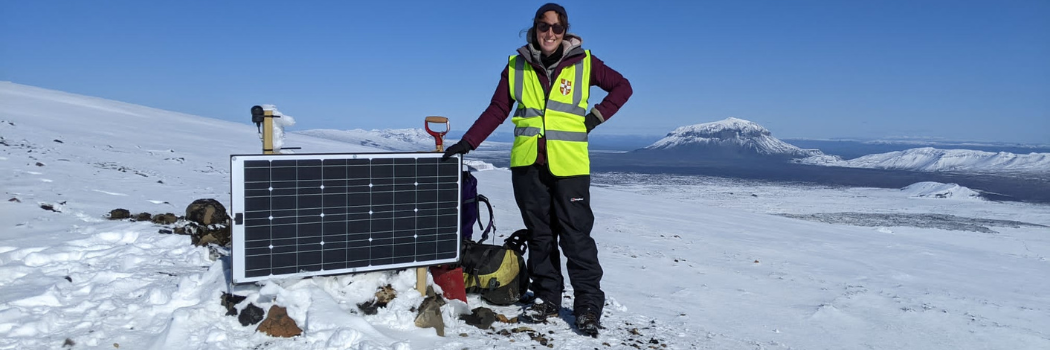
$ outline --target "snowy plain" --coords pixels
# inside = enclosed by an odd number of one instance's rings
[[[234,291],[265,309],[275,303],[286,307],[305,333],[295,338],[273,338],[241,325],[219,303],[226,286],[222,265],[204,248],[194,247],[187,236],[157,233],[165,227],[145,222],[111,221],[104,217],[112,209],[181,215],[192,200],[210,197],[229,204],[229,155],[261,152],[256,127],[0,81],[0,240],[0,349],[546,349],[528,334],[541,334],[557,349],[1050,349],[1050,206],[981,200],[947,184],[924,184],[904,190],[824,187],[671,175],[596,174],[591,195],[597,223],[594,230],[605,272],[603,287],[608,297],[602,335],[595,339],[573,333],[570,309],[546,325],[494,324],[494,330],[481,330],[458,320],[452,303],[445,307],[446,338],[412,324],[422,297],[413,290],[415,276],[412,270],[282,280],[236,286]],[[499,237],[522,227],[512,196],[509,171],[497,168],[477,172],[479,191],[493,201]],[[893,216],[907,214],[986,219],[990,233],[903,225]],[[381,150],[358,142],[337,141],[290,132],[284,142],[305,152],[373,152]],[[885,213],[884,226],[858,226],[784,217],[828,213]],[[370,316],[357,311],[356,304],[369,300],[377,287],[390,283],[399,293],[394,302]],[[515,316],[517,307],[491,307],[500,313]],[[503,332],[525,326],[537,332]],[[470,307],[487,305],[471,296]]]

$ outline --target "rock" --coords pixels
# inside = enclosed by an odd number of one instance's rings
[[[147,212],[143,212],[138,214],[134,217],[134,221],[151,221],[152,215]]]
[[[357,305],[360,311],[366,315],[377,315],[379,306],[374,300],[369,302],[361,303]]]
[[[238,316],[238,320],[242,326],[247,326],[256,324],[263,320],[264,312],[261,308],[250,303],[240,312]]]
[[[507,324],[517,324],[518,322],[518,316],[514,316],[511,318],[507,318],[507,316],[501,313],[501,314],[496,315],[496,321]]]
[[[174,224],[177,220],[177,217],[172,213],[167,213],[163,214],[156,214],[149,220],[155,224],[168,225]]]
[[[183,228],[176,228],[176,233],[183,233],[191,235],[191,243],[197,246],[205,246],[212,243],[222,246],[230,245],[232,239],[229,221],[229,217],[226,212],[226,208],[219,202],[213,199],[198,199],[189,205],[186,210],[186,215],[185,219],[189,221]]]
[[[287,315],[287,310],[283,307],[273,305],[269,310],[265,319],[261,322],[257,328],[258,331],[274,337],[292,337],[302,335],[302,330],[297,325],[294,320]]]
[[[362,312],[367,315],[373,315],[377,314],[379,308],[384,307],[392,300],[396,297],[396,292],[391,285],[385,285],[387,286],[380,287],[375,294],[375,299],[371,301],[363,303],[357,305]]]
[[[63,347],[73,347],[76,343],[70,338],[66,338],[62,346]]]
[[[197,199],[186,208],[186,219],[205,226],[217,224],[222,225],[227,225],[230,218],[227,213],[225,208],[221,203],[214,199]]]
[[[227,310],[226,316],[234,316],[238,314],[235,306],[247,298],[244,296],[240,296],[223,292],[220,299],[222,304]]]
[[[553,347],[553,344],[550,339],[549,339],[545,336],[541,334],[535,333],[529,333],[530,338],[534,341],[538,342],[541,345],[549,347]]]
[[[377,302],[385,305],[391,301],[396,297],[396,290],[393,289],[392,285],[388,284],[380,288],[375,294]]]
[[[110,211],[108,218],[111,220],[119,220],[131,218],[130,211],[126,209],[119,208]]]
[[[418,312],[415,321],[415,326],[422,328],[435,328],[438,336],[445,336],[443,320],[441,316],[441,306],[446,304],[445,300],[434,292],[433,287],[427,287],[427,297],[423,300],[418,308]]]
[[[462,315],[458,318],[468,324],[481,329],[489,329],[496,320],[497,318],[495,313],[491,309],[483,307],[479,307],[472,309],[471,315]]]
[[[206,246],[212,243],[222,246],[228,246],[232,241],[232,236],[230,227],[226,225],[213,225],[203,226],[194,222],[190,222],[182,228],[186,233],[190,235],[192,244],[198,246]]]
[[[528,332],[533,333],[536,331],[535,330],[529,327],[521,326],[522,327],[518,327],[511,330],[512,333],[517,333]]]

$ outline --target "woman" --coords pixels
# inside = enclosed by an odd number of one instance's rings
[[[627,79],[581,47],[582,39],[567,32],[570,27],[565,9],[560,5],[549,3],[540,7],[533,18],[533,25],[527,32],[527,44],[517,50],[502,73],[490,104],[459,142],[449,147],[444,157],[466,153],[478,147],[509,115],[513,104],[517,103],[512,120],[515,124],[515,139],[511,154],[511,166],[514,194],[524,222],[531,234],[528,240],[528,267],[532,281],[531,288],[537,298],[535,303],[526,307],[522,318],[536,322],[558,315],[564,286],[560,265],[559,244],[567,259],[567,270],[574,292],[574,311],[577,329],[587,334],[597,335],[605,299],[600,283],[603,272],[598,260],[597,247],[591,235],[593,216],[589,202],[590,169],[586,135],[597,126],[612,117],[632,95],[632,88]],[[590,85],[597,85],[609,94],[587,113]]]

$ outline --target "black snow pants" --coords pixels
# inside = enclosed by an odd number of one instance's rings
[[[590,235],[594,219],[590,204],[589,188],[590,176],[557,177],[551,174],[546,164],[512,168],[512,180],[515,198],[526,227],[531,233],[528,243],[528,254],[527,265],[532,281],[531,288],[536,296],[560,306],[565,283],[561,270],[560,253],[564,253],[567,260],[566,268],[574,293],[574,312],[577,316],[590,311],[600,318],[606,296],[599,286],[604,272],[599,263],[596,243]]]

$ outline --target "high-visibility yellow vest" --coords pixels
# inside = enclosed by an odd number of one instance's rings
[[[574,65],[563,68],[558,76],[551,80],[551,91],[547,97],[537,75],[546,73],[536,71],[524,58],[517,55],[509,56],[509,89],[518,106],[512,117],[515,127],[515,136],[510,163],[511,167],[526,166],[534,164],[537,158],[538,139],[543,136],[546,140],[547,162],[552,174],[558,176],[589,175],[589,161],[587,135],[585,120],[587,112],[590,82],[591,58],[590,50],[586,50],[584,59]]]

